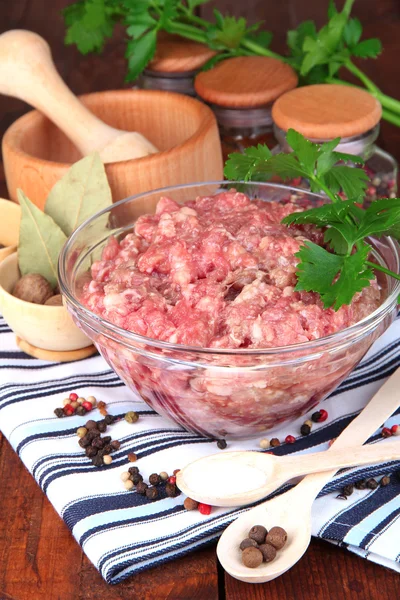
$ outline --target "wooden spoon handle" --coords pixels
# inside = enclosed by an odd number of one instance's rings
[[[319,452],[300,456],[286,457],[279,458],[279,466],[291,472],[293,477],[322,471],[376,463],[395,460],[400,458],[400,441],[382,444],[375,444],[353,448],[349,452],[349,448],[333,448],[328,452]]]
[[[345,447],[349,452],[353,452],[355,447],[359,446],[365,442],[396,410],[400,404],[400,367],[395,372],[378,391],[363,410],[346,428],[338,437],[331,448],[328,452]],[[327,471],[310,475],[306,477],[298,484],[302,489],[305,495],[309,497],[315,498],[320,491],[332,478],[336,474],[337,469]]]
[[[45,40],[35,33],[24,30],[11,30],[0,35],[0,93],[22,99],[42,112],[64,132],[84,155],[104,146],[115,137],[115,129],[105,124],[91,113],[76,97],[65,84],[58,73],[53,62],[49,46]]]

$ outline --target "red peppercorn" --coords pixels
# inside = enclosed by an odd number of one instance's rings
[[[292,444],[296,442],[294,441],[296,441],[294,436],[290,435],[288,435],[285,439],[285,443]]]
[[[85,400],[82,404],[82,405],[88,412],[92,410],[93,406],[90,402],[86,401]]]
[[[169,483],[175,485],[176,483],[176,476],[170,476],[168,480]]]
[[[201,514],[205,515],[209,515],[211,512],[211,506],[207,504],[201,503],[200,502],[198,506],[198,510]]]
[[[381,432],[382,437],[387,438],[392,436],[392,431],[388,427],[384,427]]]
[[[398,435],[398,432],[397,434],[399,427],[399,426],[400,425],[396,424],[391,427],[391,431],[392,435]]]
[[[69,416],[73,415],[75,411],[71,404],[68,404],[63,407],[64,414],[67,414],[65,415]]]
[[[326,410],[322,409],[319,411],[320,415],[318,421],[319,422],[323,422],[327,420],[328,416],[328,412]]]
[[[71,402],[75,402],[78,398],[78,394],[74,393],[70,393],[69,395],[69,399]]]

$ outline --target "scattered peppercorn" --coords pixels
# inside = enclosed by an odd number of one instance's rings
[[[146,495],[146,490],[148,489],[148,485],[145,482],[141,481],[137,484],[136,489],[137,493],[141,494],[142,495]]]
[[[85,453],[88,458],[92,458],[97,455],[98,451],[97,449],[92,446],[87,446],[85,449]]]
[[[139,416],[136,412],[132,411],[130,411],[126,413],[124,419],[129,423],[135,423],[138,421],[139,417]]]
[[[187,497],[184,501],[184,505],[185,509],[190,511],[198,508],[198,502],[192,499]]]
[[[99,431],[99,432],[104,433],[106,431],[107,427],[106,423],[103,421],[98,421],[97,423],[97,427]]]
[[[176,483],[176,476],[170,476],[168,480],[169,483],[175,485]]]
[[[277,552],[276,548],[267,542],[266,544],[263,544],[258,547],[259,551],[262,553],[263,557],[263,561],[268,563],[275,559]]]
[[[129,453],[128,456],[128,461],[131,462],[136,462],[137,460],[137,455],[133,453]]]
[[[265,541],[268,544],[270,544],[279,550],[283,548],[287,541],[287,532],[282,528],[277,526],[270,529],[266,536]]]
[[[254,539],[250,538],[246,538],[241,542],[240,546],[240,550],[242,550],[242,551],[249,547],[258,547],[257,543]]]
[[[113,450],[119,450],[121,446],[121,442],[117,440],[113,440],[111,443],[111,446]]]
[[[104,465],[103,461],[103,457],[101,453],[99,452],[92,458],[92,462],[94,466],[99,467],[103,466]]]
[[[97,428],[97,424],[96,421],[92,420],[88,420],[85,425],[86,429],[90,430],[95,429]]]
[[[312,420],[308,419],[309,420],[306,420],[304,424],[309,426],[311,430],[313,425],[313,424]]]
[[[251,568],[255,568],[262,564],[263,560],[263,555],[259,548],[252,547],[248,547],[243,550],[242,555],[242,561],[245,566]]]
[[[159,475],[156,473],[154,473],[150,475],[149,479],[149,483],[154,486],[156,486],[160,484],[161,483],[161,479]]]
[[[134,475],[139,474],[139,468],[137,467],[129,467],[128,471],[130,475]]]
[[[227,448],[227,443],[226,441],[222,439],[217,441],[217,447],[222,450]]]
[[[66,404],[63,408],[63,409],[65,416],[71,416],[73,415],[75,411],[71,404]]]
[[[97,402],[97,407],[100,409],[102,409],[106,407],[106,403],[104,401],[101,401]]]
[[[285,443],[290,444],[296,443],[295,442],[296,440],[294,436],[290,435],[287,435],[285,439]]]
[[[390,484],[391,479],[390,476],[386,475],[380,481],[380,485],[383,487],[385,487]]]
[[[125,489],[129,490],[133,489],[134,485],[132,481],[129,479],[124,482]]]
[[[107,410],[104,408],[100,408],[102,409],[99,409],[100,414],[103,416],[107,416],[108,414]]]
[[[364,479],[357,482],[355,482],[354,487],[358,490],[365,490],[366,488],[366,480]]]
[[[121,480],[124,482],[130,479],[130,473],[128,472],[122,472],[120,476]]]
[[[310,434],[311,430],[311,427],[305,423],[301,426],[300,431],[300,432],[302,436],[306,436]]]
[[[73,392],[72,391],[69,395],[69,400],[72,401],[77,401],[78,399],[78,394]]]
[[[93,396],[88,396],[86,400],[93,406],[91,407],[95,407],[97,402],[96,398]]]
[[[79,405],[78,406],[76,410],[76,414],[79,416],[85,416],[87,413],[87,411],[83,406]]]
[[[314,423],[318,423],[321,415],[320,411],[317,411],[312,414],[311,419]]]
[[[260,440],[259,445],[262,449],[268,449],[270,446],[270,440],[263,438],[264,439]]]
[[[136,485],[141,481],[143,481],[143,476],[139,473],[137,474],[131,475],[131,479],[134,484],[135,485]]]
[[[271,448],[272,447],[276,447],[280,446],[280,442],[278,438],[272,438],[270,441]]]
[[[259,544],[263,544],[266,538],[268,532],[266,528],[264,526],[260,525],[254,525],[250,530],[248,534],[249,539],[253,539]]]
[[[108,465],[111,464],[112,460],[113,460],[111,456],[108,454],[107,454],[103,456],[103,460],[104,464]]]
[[[378,487],[378,483],[374,478],[370,478],[366,480],[366,487],[373,490],[377,488]]]
[[[342,490],[343,495],[347,496],[345,497],[352,495],[354,490],[354,486],[351,484],[347,484],[349,485],[344,486]]]
[[[202,514],[205,515],[209,515],[211,512],[211,506],[207,504],[203,503],[199,503],[198,507],[198,511]]]
[[[114,423],[116,419],[113,415],[107,414],[104,419],[104,422],[107,424],[105,425],[110,425]]]
[[[320,415],[319,418],[318,422],[320,423],[326,421],[328,417],[328,412],[326,410],[322,409],[319,412]]]
[[[399,436],[400,434],[400,428],[398,424],[396,424],[391,427],[391,429],[392,435],[397,436]]]
[[[62,408],[57,408],[54,410],[54,414],[59,418],[63,418],[65,416],[64,412]]]
[[[180,491],[177,487],[177,486],[173,484],[168,482],[166,485],[165,489],[167,496],[173,498],[177,497],[180,493]]]
[[[392,436],[392,433],[390,428],[384,427],[381,432],[382,437],[387,438]]]
[[[160,478],[164,481],[166,481],[169,477],[168,473],[164,471],[160,472]]]

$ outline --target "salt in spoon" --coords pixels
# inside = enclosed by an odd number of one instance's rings
[[[184,468],[177,476],[177,485],[187,496],[197,501],[220,507],[242,506],[259,500],[271,494],[287,481],[297,477],[329,470],[395,460],[400,458],[400,441],[380,445],[359,446],[349,453],[347,448],[336,448],[329,451],[301,455],[275,456],[258,452],[242,451],[214,454],[195,461]],[[238,488],[238,480],[242,486],[240,492],[233,491]]]
[[[337,471],[333,470],[326,472],[313,474],[306,477],[294,488],[244,513],[225,530],[220,539],[217,548],[217,555],[225,571],[238,580],[251,583],[263,583],[274,579],[287,571],[298,562],[309,546],[311,535],[311,510],[313,502],[320,491],[331,479]],[[351,422],[334,443],[334,448],[348,448],[351,452],[353,447],[360,445],[373,434],[380,425],[395,412],[400,403],[400,369],[398,369],[381,388],[358,417]],[[264,525],[268,529],[274,526],[284,527],[288,535],[288,540],[284,548],[278,552],[275,561],[268,563],[262,563],[259,567],[252,569],[245,566],[241,559],[240,542],[247,536],[250,528],[257,524]]]

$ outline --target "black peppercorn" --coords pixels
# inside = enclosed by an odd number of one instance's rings
[[[149,487],[151,488],[147,488],[145,492],[146,496],[149,500],[153,500],[157,498],[158,496],[158,491],[156,487]]]
[[[76,414],[79,416],[84,416],[86,415],[87,411],[82,405],[79,405],[76,409]]]
[[[93,440],[100,436],[100,432],[96,429],[89,430],[85,437],[87,437],[91,444]]]
[[[347,484],[349,485],[344,486],[342,490],[343,495],[348,496],[352,495],[354,490],[354,486],[351,484]]]
[[[112,445],[111,444],[107,444],[102,448],[103,455],[108,455],[112,453],[113,451]]]
[[[385,487],[390,484],[391,478],[390,480],[390,476],[386,475],[380,481],[380,485],[383,487]]]
[[[149,479],[149,483],[154,486],[156,486],[160,484],[161,483],[161,479],[159,475],[156,473],[154,473],[150,475]]]
[[[131,479],[134,484],[135,485],[136,485],[140,482],[143,481],[143,477],[140,473],[136,473],[138,474],[131,475]]]
[[[65,415],[65,414],[62,408],[57,408],[54,410],[54,414],[59,418],[63,418]]]
[[[138,474],[139,472],[139,468],[134,466],[135,467],[130,467],[128,470],[128,472],[132,475]]]
[[[106,431],[107,427],[106,423],[103,421],[98,421],[97,424],[97,430],[98,428],[99,432],[104,433]]]
[[[141,481],[137,483],[136,489],[137,493],[142,494],[140,495],[145,495],[148,488],[148,485],[142,481]]]
[[[105,416],[104,421],[106,425],[110,425],[113,424],[114,420],[114,416],[109,414]]]
[[[85,448],[85,453],[87,457],[91,458],[97,455],[97,451],[96,448],[92,447],[93,446],[89,446]]]
[[[223,439],[217,441],[217,447],[222,450],[227,448],[227,442]]]
[[[92,441],[88,435],[87,433],[86,435],[79,439],[78,444],[83,448],[90,446],[91,442]]]
[[[321,415],[320,411],[317,411],[312,414],[311,419],[313,422],[318,423],[321,417]]]
[[[378,483],[374,478],[370,478],[366,480],[366,487],[373,490],[377,488],[378,487]]]
[[[361,480],[356,482],[354,485],[357,490],[365,490],[366,488],[366,480],[364,479]]]
[[[102,438],[105,444],[107,444],[111,443],[112,438],[110,437],[112,436],[105,436]]]
[[[276,447],[280,446],[280,442],[278,438],[272,438],[270,441],[271,448],[272,447]]]
[[[114,451],[115,450],[119,450],[121,445],[121,442],[117,440],[113,440],[111,443],[111,445]]]
[[[169,483],[167,483],[165,489],[167,496],[173,498],[177,497],[180,493],[180,491],[175,484]]]
[[[100,437],[96,437],[92,442],[92,446],[99,449],[103,448],[105,444],[104,440]]]
[[[301,435],[306,436],[310,434],[311,430],[310,426],[304,423],[301,427],[300,430]]]
[[[103,458],[101,454],[99,453],[91,459],[94,466],[100,467],[104,465]]]
[[[85,423],[85,427],[89,430],[97,428],[97,423],[93,420],[89,420]]]

